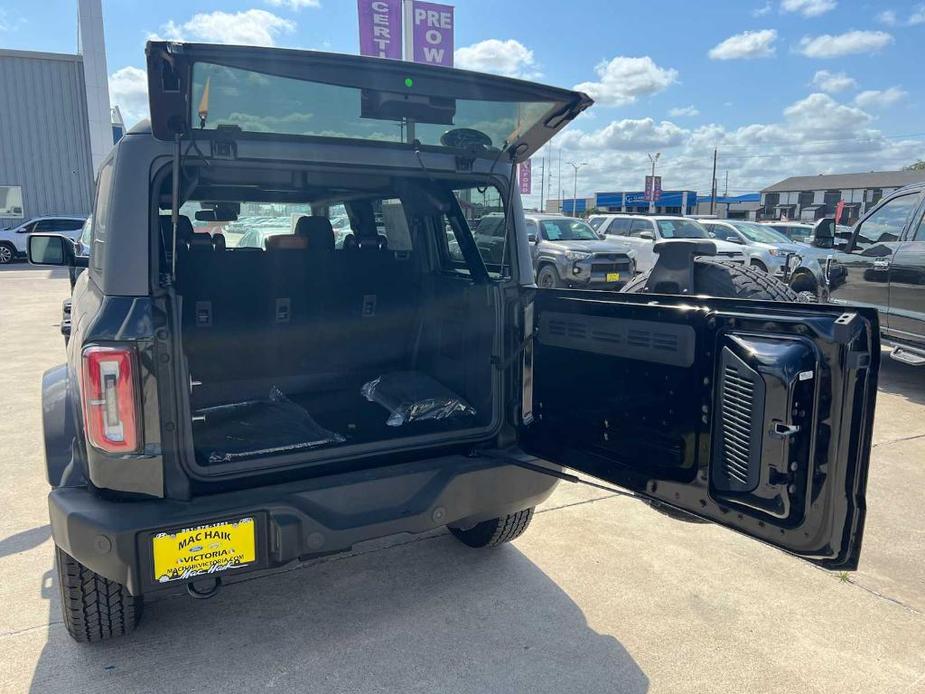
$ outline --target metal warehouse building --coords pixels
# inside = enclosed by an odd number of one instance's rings
[[[791,177],[762,190],[760,215],[764,219],[783,219],[808,221],[812,222],[823,217],[834,217],[839,201],[845,202],[839,223],[852,225],[883,197],[898,188],[925,180],[925,171],[905,171],[894,171]]]
[[[113,130],[109,102],[100,0],[81,0],[79,6],[81,53],[75,55],[0,49],[0,228],[16,225],[32,217],[47,215],[85,215],[89,213],[96,169],[113,144]]]

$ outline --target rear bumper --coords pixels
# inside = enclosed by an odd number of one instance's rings
[[[109,501],[84,488],[58,488],[49,494],[51,526],[56,545],[96,573],[125,585],[133,595],[183,585],[181,581],[159,584],[155,582],[151,553],[151,538],[156,531],[196,527],[213,522],[251,516],[257,519],[257,561],[249,566],[228,570],[221,575],[236,575],[275,568],[311,556],[348,550],[358,542],[403,533],[421,533],[449,524],[470,524],[534,506],[547,499],[558,479],[491,459],[450,456],[389,467],[201,497],[188,501],[167,500]]]

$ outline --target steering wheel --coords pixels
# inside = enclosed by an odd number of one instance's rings
[[[442,135],[440,139],[441,144],[447,147],[462,149],[489,149],[492,145],[492,139],[483,132],[470,128],[458,128],[449,130]]]

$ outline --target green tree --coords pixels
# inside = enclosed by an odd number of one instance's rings
[[[905,170],[912,171],[918,171],[925,170],[925,160],[920,160],[906,167],[905,166]]]

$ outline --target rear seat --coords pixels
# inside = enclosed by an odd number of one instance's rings
[[[327,217],[301,217],[293,234],[268,237],[267,250],[225,249],[223,236],[189,233],[190,240],[178,255],[178,288],[184,299],[183,319],[185,348],[192,378],[203,383],[202,394],[227,381],[254,381],[254,397],[274,383],[287,392],[345,385],[344,376],[371,377],[390,369],[408,368],[407,359],[414,341],[420,294],[416,289],[411,261],[388,250],[384,237],[362,238],[354,251],[335,251],[333,230]]]

